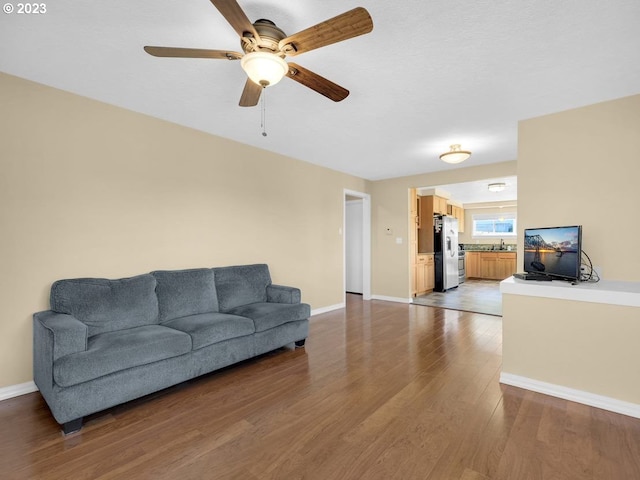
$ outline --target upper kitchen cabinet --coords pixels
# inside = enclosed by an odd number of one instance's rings
[[[420,230],[418,237],[418,253],[433,253],[434,249],[433,226],[433,216],[439,214],[446,214],[446,198],[430,195],[428,196],[418,196],[419,213],[418,222]]]
[[[418,236],[418,251],[421,253],[432,253],[434,248],[432,231],[433,227],[433,219],[434,215],[445,215],[452,216],[458,220],[458,230],[460,233],[464,232],[464,208],[447,203],[447,198],[436,195],[417,196],[417,205],[416,209],[418,213],[417,218],[418,228],[426,232]]]
[[[465,221],[464,208],[451,204],[447,204],[447,215],[452,216],[458,220],[458,233],[464,233]]]
[[[431,212],[431,218],[434,214],[447,215],[447,199],[436,195],[420,196],[422,204],[421,206],[424,207],[424,210]]]

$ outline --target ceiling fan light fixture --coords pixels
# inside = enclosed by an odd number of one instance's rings
[[[240,62],[243,69],[251,80],[255,83],[264,87],[275,85],[285,76],[288,70],[288,64],[279,56],[275,54],[267,52],[252,52],[244,55]]]
[[[439,158],[446,163],[455,164],[463,162],[471,156],[471,151],[461,150],[461,144],[454,144],[450,146],[450,151],[445,153],[441,154]]]
[[[488,190],[492,192],[499,192],[503,191],[506,187],[506,183],[502,182],[496,182],[498,183],[494,183],[488,184]]]

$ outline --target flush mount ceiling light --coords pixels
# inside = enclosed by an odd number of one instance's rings
[[[492,183],[488,185],[488,190],[492,192],[498,192],[503,191],[506,187],[506,183],[502,182],[498,182],[496,183]]]
[[[446,163],[455,164],[463,162],[471,156],[471,151],[461,150],[461,144],[454,144],[450,146],[450,151],[440,155],[440,159]]]
[[[289,68],[287,63],[278,55],[271,53],[258,51],[245,54],[242,58],[240,63],[243,69],[251,80],[255,83],[264,87],[270,86],[279,82],[286,74]]]

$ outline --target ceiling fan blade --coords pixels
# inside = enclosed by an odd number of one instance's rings
[[[279,43],[279,48],[289,56],[292,56],[348,39],[371,32],[373,28],[373,22],[367,10],[361,7],[356,8],[283,39]]]
[[[247,78],[240,100],[239,105],[243,107],[249,107],[257,105],[261,95],[263,88],[262,86],[255,83],[251,80]]]
[[[239,60],[243,55],[237,52],[234,52],[219,50],[199,49],[151,46],[145,46],[144,49],[148,54],[158,57],[194,58],[224,59],[233,60]]]
[[[238,34],[241,37],[245,36],[245,32],[249,32],[260,43],[260,37],[253,25],[239,5],[235,0],[211,0],[211,2]]]
[[[289,61],[289,69],[287,73],[288,77],[336,102],[338,102],[346,98],[349,94],[348,90],[313,72]]]

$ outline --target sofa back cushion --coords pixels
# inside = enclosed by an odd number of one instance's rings
[[[134,277],[113,280],[100,278],[86,278],[59,280],[53,283],[50,297],[51,309],[57,312],[71,315],[87,325],[89,336],[101,333],[152,324],[158,323],[158,304],[155,291],[156,279],[148,273]]]
[[[158,297],[160,324],[177,318],[204,313],[218,312],[218,299],[216,291],[215,278],[213,269],[207,268],[169,271],[155,271],[151,273],[157,280],[156,292]]]
[[[271,284],[271,280],[267,264],[250,265],[214,268],[216,286],[220,310],[222,312],[226,312],[238,306],[267,301],[266,287]]]

